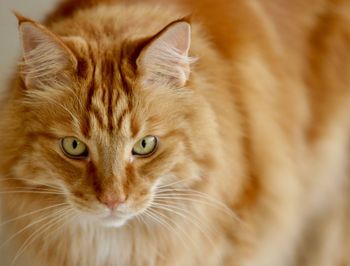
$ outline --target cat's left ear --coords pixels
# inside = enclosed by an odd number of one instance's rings
[[[21,74],[27,87],[43,88],[47,88],[54,84],[58,84],[64,82],[66,78],[64,74],[68,71],[74,69],[77,63],[73,54],[64,42],[62,38],[58,36],[39,23],[15,13],[18,20],[20,36],[22,44],[23,56],[23,61]]]
[[[148,86],[152,84],[160,85],[164,84],[177,87],[181,87],[184,86],[189,78],[190,70],[190,65],[194,60],[189,56],[189,52],[191,41],[191,27],[188,21],[180,20],[171,23],[153,37],[142,50],[137,60],[137,66],[141,81],[143,86]]]

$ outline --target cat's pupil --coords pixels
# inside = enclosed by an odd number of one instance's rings
[[[144,138],[141,143],[142,147],[145,148],[146,146],[146,140]]]
[[[72,143],[72,146],[75,150],[77,148],[78,144],[78,143],[75,139]]]

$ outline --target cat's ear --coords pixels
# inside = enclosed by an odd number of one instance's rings
[[[178,87],[184,86],[189,78],[190,70],[190,65],[194,60],[189,56],[189,52],[191,41],[191,25],[186,21],[175,21],[167,26],[152,38],[147,45],[143,48],[137,61],[137,65],[141,78],[142,83],[145,87],[150,84],[165,84]]]
[[[17,13],[15,13],[19,23],[19,31],[22,44],[23,58],[23,62],[21,74],[27,87],[32,87],[30,86],[38,87],[49,86],[53,83],[57,84],[61,82],[66,78],[63,74],[72,69],[76,66],[76,60],[73,54],[65,44],[61,38],[50,31],[45,27],[39,23],[36,22],[22,16]]]

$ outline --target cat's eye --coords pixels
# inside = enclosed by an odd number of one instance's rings
[[[83,142],[78,139],[74,137],[66,137],[61,139],[61,148],[64,154],[69,157],[75,159],[83,159],[87,157],[88,155],[88,150],[87,146]]]
[[[138,141],[134,146],[132,150],[132,154],[138,156],[142,157],[146,157],[151,155],[155,152],[157,148],[158,140],[155,136],[146,136]]]

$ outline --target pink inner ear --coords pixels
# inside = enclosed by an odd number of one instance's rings
[[[37,30],[34,26],[29,24],[30,23],[22,23],[24,24],[20,25],[20,29],[22,36],[22,40],[24,53],[25,55],[36,48],[40,42],[39,39],[40,34],[38,34]]]
[[[159,37],[165,42],[171,44],[183,55],[187,56],[190,48],[190,37],[191,31],[190,26],[188,23],[184,22],[179,22],[173,26],[164,33],[164,37]]]
[[[191,28],[189,23],[180,21],[182,22],[176,22],[170,25],[161,32],[141,54],[139,61],[139,66],[143,74],[142,81],[144,85],[155,84],[153,83],[166,84],[173,86],[184,86],[189,76],[191,59],[188,56],[191,40]]]
[[[23,51],[25,60],[26,59],[38,57],[48,54],[48,61],[52,59],[59,60],[56,62],[63,64],[68,63],[70,54],[64,46],[60,43],[59,39],[45,30],[40,28],[36,25],[30,22],[25,22],[20,24],[20,30],[22,39]],[[46,53],[50,50],[50,54]],[[44,61],[41,62],[44,63]]]
[[[166,56],[166,55],[170,55],[175,51],[180,55],[187,56],[189,51],[191,39],[190,37],[191,33],[191,29],[189,24],[185,22],[178,22],[173,25],[169,26],[170,27],[164,31],[158,38],[154,40],[146,50],[145,54],[145,58],[153,59],[151,58],[159,57],[159,54]],[[164,58],[165,60],[168,58]]]
[[[74,68],[76,62],[73,54],[58,36],[51,32],[43,26],[34,22],[26,21],[21,23],[20,24],[19,28],[21,35],[24,61],[22,74],[24,78],[25,83],[28,87],[35,84],[36,87],[41,86],[52,85],[53,83],[57,84],[61,81],[62,73],[70,67]]]

